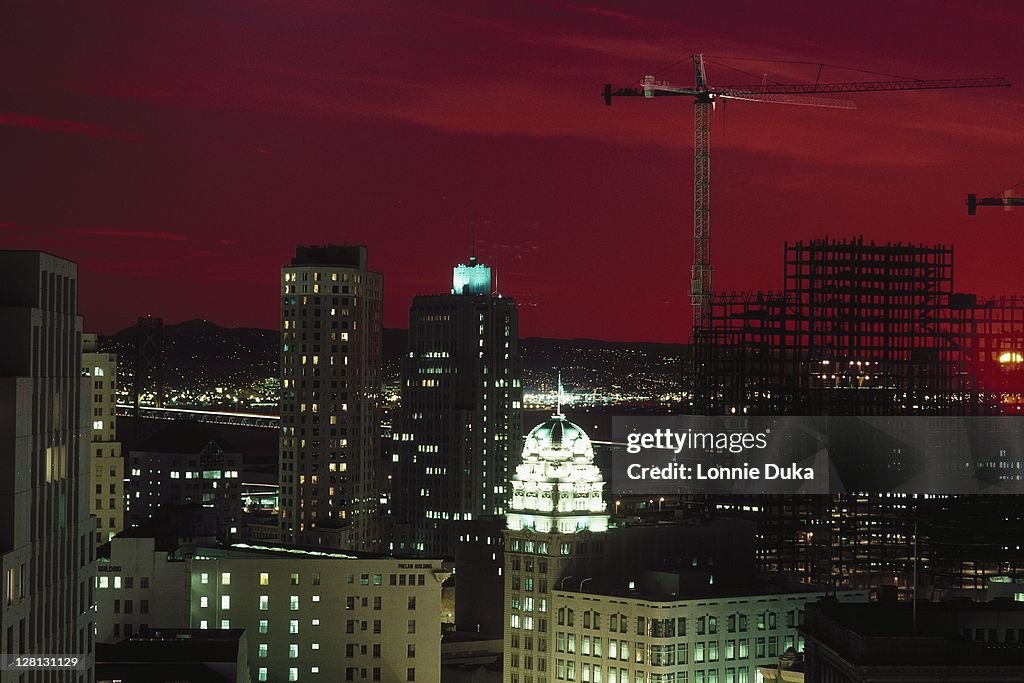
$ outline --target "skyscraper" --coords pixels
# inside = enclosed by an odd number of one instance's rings
[[[125,519],[124,465],[120,443],[117,439],[116,420],[116,394],[118,387],[117,354],[98,352],[96,334],[85,334],[83,338],[82,377],[91,377],[91,388],[92,408],[91,413],[92,435],[89,447],[90,493],[86,492],[91,502],[90,510],[96,519],[96,544],[107,542],[124,528]]]
[[[288,543],[374,551],[380,544],[379,506],[380,407],[383,275],[368,270],[365,246],[321,246],[299,246],[291,263],[282,270],[281,380],[282,384],[279,479],[282,540]]]
[[[556,413],[551,419],[533,428],[526,438],[521,460],[510,483],[512,490],[505,541],[504,632],[504,682],[524,683],[527,670],[542,672],[539,680],[550,680],[555,667],[552,658],[552,596],[565,578],[594,576],[593,572],[579,570],[604,558],[603,543],[609,520],[603,495],[605,482],[594,460],[593,445],[583,429]]]
[[[72,262],[41,252],[0,251],[0,366],[0,568],[3,578],[3,599],[0,608],[0,633],[3,654],[64,655],[80,658],[84,669],[48,672],[48,681],[92,681],[93,631],[90,612],[95,573],[94,526],[89,514],[88,489],[89,400],[82,393],[91,390],[91,380],[83,380],[81,369],[81,319],[77,314],[77,266]],[[22,671],[4,670],[0,675],[2,681],[17,680]]]
[[[395,523],[395,549],[447,556],[454,555],[457,522],[505,512],[510,458],[518,455],[522,436],[522,401],[521,368],[518,347],[518,316],[515,301],[492,292],[491,269],[474,258],[455,267],[451,294],[416,296],[410,309],[408,347],[401,371],[401,416],[393,435]]]

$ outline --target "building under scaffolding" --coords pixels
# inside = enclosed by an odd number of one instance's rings
[[[1024,369],[1024,298],[1012,297],[985,300],[953,291],[953,247],[866,243],[862,240],[840,241],[826,239],[785,245],[784,291],[717,295],[713,301],[709,326],[695,342],[694,398],[710,414],[885,415],[918,414],[951,415],[1002,414],[1019,410]]]
[[[785,245],[784,290],[715,296],[707,328],[693,341],[693,408],[706,414],[818,415],[1024,415],[1024,297],[986,299],[954,291],[953,248],[825,239]],[[765,496],[752,500],[721,499],[707,502],[715,507],[754,510],[760,524],[759,566],[766,572],[788,572],[810,582],[836,586],[878,589],[889,585],[906,597],[913,582],[915,526],[918,549],[918,583],[926,590],[982,588],[992,575],[1024,575],[1024,506],[1015,499],[848,495],[828,496]]]

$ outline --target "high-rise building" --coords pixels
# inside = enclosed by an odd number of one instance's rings
[[[457,522],[503,513],[508,495],[509,464],[520,452],[522,428],[522,391],[518,339],[518,315],[514,300],[493,293],[491,269],[474,258],[454,268],[452,293],[414,297],[409,316],[408,352],[403,361],[401,375],[401,417],[393,433],[395,550],[417,552],[433,556],[453,556],[455,548]]]
[[[587,576],[575,570],[574,565],[586,564],[587,558],[603,556],[602,538],[609,520],[603,495],[604,479],[594,462],[593,448],[587,433],[558,414],[531,430],[526,438],[522,458],[511,481],[512,492],[505,539],[504,634],[504,680],[524,683],[527,672],[525,656],[531,656],[530,669],[541,672],[545,681],[554,679],[551,598],[557,582],[569,576]]]
[[[379,501],[380,415],[383,275],[368,270],[365,246],[321,246],[299,246],[291,263],[282,270],[281,398],[280,459],[279,465],[281,537],[286,543],[373,551],[380,546]]]
[[[94,525],[89,514],[89,472],[88,467],[89,423],[91,379],[84,380],[81,371],[81,319],[77,314],[77,266],[72,262],[41,252],[0,251],[0,398],[0,571],[3,581],[0,608],[0,651],[7,654],[65,655],[81,659],[79,669],[48,672],[45,681],[93,681],[93,628],[91,611],[95,565]],[[23,673],[3,667],[0,681],[16,681]]]
[[[125,517],[124,468],[121,446],[117,436],[116,417],[116,399],[118,387],[117,354],[98,352],[96,335],[83,333],[82,376],[91,378],[92,383],[90,395],[92,399],[91,421],[92,427],[92,440],[89,446],[90,492],[90,512],[96,519],[96,543],[100,544],[108,541],[124,528]]]

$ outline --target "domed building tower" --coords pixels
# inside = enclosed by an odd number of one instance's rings
[[[594,451],[590,440],[584,430],[557,413],[549,420],[533,428],[525,440],[521,463],[517,466],[511,482],[512,494],[507,521],[508,530],[530,530],[541,533],[555,532],[570,533],[587,530],[597,532],[607,530],[608,520],[603,494],[604,482],[600,471],[594,463]]]
[[[526,437],[522,458],[510,482],[512,494],[507,514],[504,554],[504,659],[503,680],[507,683],[548,683],[554,681],[555,631],[557,624],[552,608],[553,591],[579,588],[603,561],[603,543],[609,520],[603,495],[604,480],[594,461],[593,445],[584,430],[566,419],[560,410],[550,419],[535,427]]]

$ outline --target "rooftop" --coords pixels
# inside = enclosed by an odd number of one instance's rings
[[[977,603],[961,600],[942,603],[918,602],[916,616],[910,602],[851,604],[825,600],[807,608],[803,630],[808,639],[835,652],[840,657],[853,665],[876,666],[887,664],[941,666],[978,666],[1013,665],[1021,667],[1024,675],[1024,646],[1018,634],[1024,634],[1024,604],[1006,600]]]

